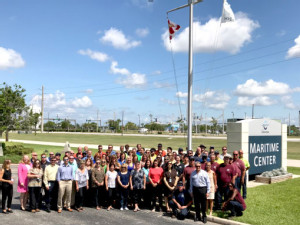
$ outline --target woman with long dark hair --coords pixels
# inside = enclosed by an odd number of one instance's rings
[[[139,206],[142,195],[142,191],[146,188],[146,179],[144,171],[141,168],[140,163],[141,162],[137,161],[135,163],[135,169],[131,171],[130,178],[130,187],[133,192],[134,206],[134,212],[140,211],[140,210]]]
[[[151,208],[151,190],[152,190],[151,188],[152,186],[149,179],[149,172],[151,165],[151,160],[148,158],[145,162],[145,164],[143,168],[142,168],[145,174],[146,178],[146,188],[144,192],[144,196],[143,198],[144,202],[144,206],[149,209]]]
[[[162,168],[158,166],[158,161],[156,158],[153,162],[153,164],[149,171],[149,179],[152,186],[151,188],[152,196],[152,210],[154,213],[156,206],[156,199],[158,196],[159,202],[159,207],[158,211],[162,211],[162,184],[163,174],[163,170]]]
[[[13,183],[12,174],[10,166],[10,160],[5,160],[0,171],[0,180],[2,183],[2,212],[5,214],[14,212],[11,210],[11,206],[13,194]],[[7,210],[5,206],[7,201]]]
[[[169,161],[167,165],[167,171],[164,172],[164,195],[166,206],[167,213],[172,211],[168,203],[172,196],[176,186],[179,178],[175,169],[172,168],[173,164],[172,165],[172,161]]]
[[[109,167],[109,171],[107,171],[105,178],[106,189],[108,192],[108,199],[109,205],[107,209],[107,211],[111,210],[113,207],[114,202],[115,204],[116,198],[116,179],[118,174],[117,173],[115,170],[115,164],[110,164]]]

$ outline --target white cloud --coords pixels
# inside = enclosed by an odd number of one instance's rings
[[[112,45],[114,48],[119,49],[125,50],[139,46],[142,43],[139,41],[130,40],[130,38],[126,37],[122,31],[112,27],[108,30],[105,31],[104,35],[100,40],[104,43]]]
[[[25,64],[25,62],[20,54],[12,49],[8,49],[1,47],[0,48],[0,69],[16,68],[23,67]]]
[[[235,91],[235,94],[239,96],[252,96],[273,95],[284,95],[288,93],[293,92],[299,91],[299,88],[291,89],[288,84],[280,82],[273,81],[272,79],[268,80],[265,82],[258,82],[252,79],[249,79],[243,84],[238,85]]]
[[[140,28],[136,29],[136,34],[140,37],[146,37],[149,33],[149,29],[147,28]]]
[[[291,96],[282,96],[280,100],[281,100],[282,104],[284,104],[286,108],[291,109],[295,109],[297,108],[295,104],[294,104]]]
[[[132,74],[128,74],[124,76],[126,77],[121,77],[117,79],[117,83],[124,85],[127,88],[139,88],[143,86],[147,83],[146,75],[145,74],[133,73]]]
[[[92,103],[91,99],[87,96],[83,96],[82,98],[78,98],[76,97],[71,103],[74,107],[79,108],[86,108],[91,106],[92,104]]]
[[[54,109],[66,106],[67,104],[64,93],[58,90],[53,94],[45,94],[44,97],[44,109]],[[34,112],[40,112],[41,110],[41,106],[42,96],[40,95],[36,95],[31,99],[30,104]]]
[[[268,96],[260,96],[252,98],[248,97],[238,97],[238,101],[237,104],[241,106],[251,106],[252,104],[260,106],[268,106],[273,105],[277,103],[277,101],[272,99]]]
[[[101,52],[93,51],[89,49],[85,50],[79,50],[78,53],[82,55],[86,55],[90,57],[92,59],[96,60],[100,62],[104,62],[108,60],[109,60],[109,56],[106,54]]]
[[[227,94],[221,91],[208,91],[203,94],[196,94],[193,96],[193,100],[197,102],[202,102],[206,107],[219,110],[222,109],[226,108],[227,105],[230,99],[230,96]]]
[[[112,61],[111,65],[110,70],[111,73],[116,74],[129,75],[130,73],[130,71],[128,69],[124,68],[117,68],[118,64],[118,62],[116,61]]]
[[[163,82],[153,82],[154,87],[157,88],[169,88],[174,86],[175,85],[168,83],[170,82],[161,83]]]
[[[165,103],[169,105],[178,105],[178,100],[172,100],[164,98],[159,99],[164,103]],[[180,104],[183,105],[187,104],[186,103],[186,101],[182,100],[180,100]]]
[[[188,93],[186,92],[184,93],[180,91],[176,93],[176,97],[184,98],[188,97]]]
[[[286,58],[295,58],[300,57],[300,35],[294,40],[296,44],[288,50]]]
[[[219,19],[215,18],[210,19],[206,24],[202,24],[198,21],[194,22],[194,35],[193,39],[194,47],[194,52],[208,52],[221,51],[228,52],[232,54],[239,52],[242,47],[247,43],[251,42],[252,33],[255,29],[259,27],[259,23],[248,18],[248,16],[241,12],[235,13],[236,20],[235,22],[222,24],[220,28],[216,28],[220,26]],[[172,47],[174,52],[188,52],[188,48],[189,28],[185,28],[180,32],[176,34],[174,39],[172,39]],[[168,31],[166,31],[162,36],[165,48],[170,51],[171,48]],[[216,33],[216,29],[220,29],[218,33],[218,38],[215,37]],[[216,45],[215,41],[216,38],[218,40]]]

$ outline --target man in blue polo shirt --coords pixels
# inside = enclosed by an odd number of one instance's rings
[[[58,209],[58,213],[61,213],[62,211],[63,204],[62,203],[63,197],[65,194],[66,207],[69,212],[72,212],[71,205],[70,207],[71,199],[72,186],[73,174],[73,169],[71,165],[69,165],[69,159],[66,155],[64,158],[64,163],[58,168],[57,177],[57,181],[59,185],[58,202],[58,206],[57,204]]]

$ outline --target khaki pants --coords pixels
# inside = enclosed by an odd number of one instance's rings
[[[64,198],[66,203],[66,207],[67,209],[71,207],[70,203],[71,203],[72,184],[72,180],[68,181],[59,181],[59,185],[58,202],[58,206],[57,204],[58,209],[62,209],[63,207],[62,202],[63,204],[63,196]]]

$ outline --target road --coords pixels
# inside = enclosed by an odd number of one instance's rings
[[[147,224],[174,225],[196,224],[191,219],[187,219],[183,221],[180,221],[176,219],[173,219],[169,216],[165,216],[163,213],[157,212],[154,213],[148,210],[143,210],[135,213],[132,210],[128,211],[121,211],[117,209],[107,211],[104,209],[98,211],[93,208],[85,208],[84,212],[79,212],[75,211],[71,212],[64,211],[60,214],[54,211],[50,213],[43,211],[34,214],[30,212],[24,212],[19,209],[19,193],[17,193],[17,165],[13,165],[13,177],[15,181],[14,184],[14,192],[12,208],[14,212],[11,214],[0,214],[1,224],[7,224],[11,225],[20,224],[35,224],[44,225],[71,224],[75,225],[80,224],[118,225]],[[206,224],[212,225],[216,225],[216,223],[209,222]],[[201,221],[197,223],[202,224]]]

